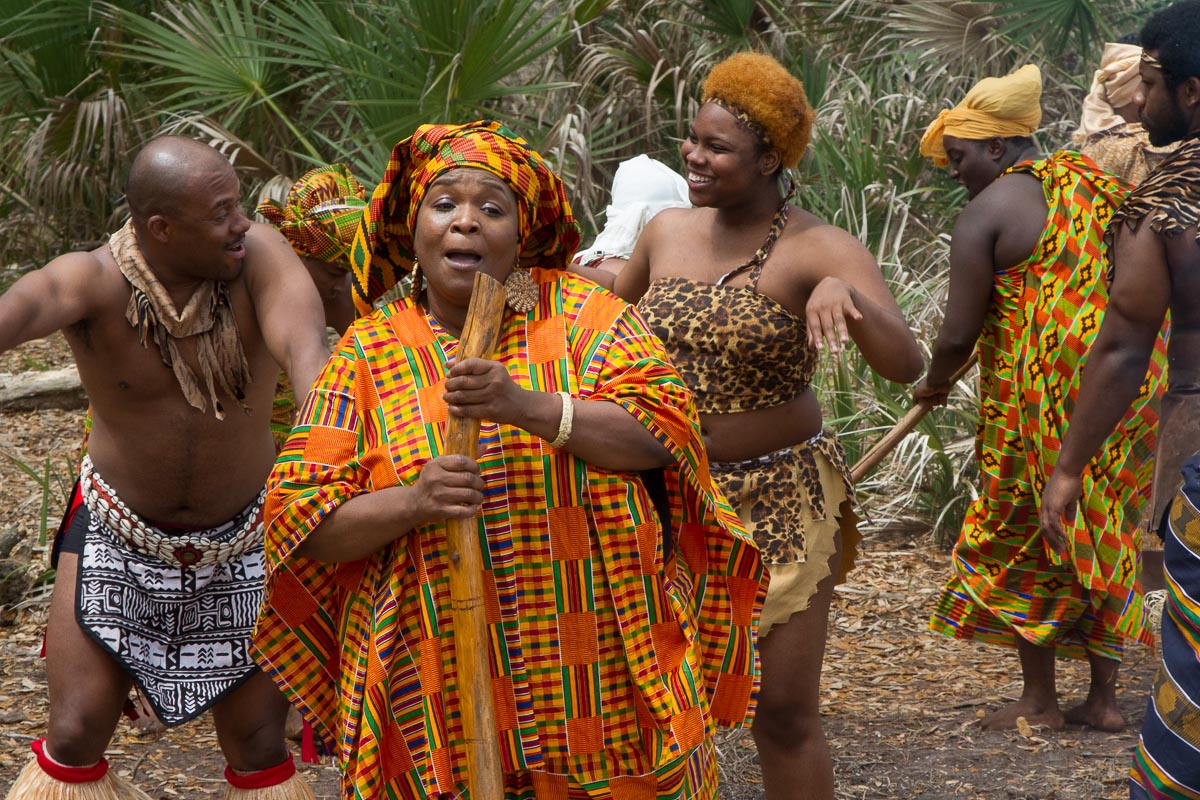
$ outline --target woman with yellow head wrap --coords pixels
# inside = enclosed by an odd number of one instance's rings
[[[1078,395],[1081,369],[1095,340],[1109,300],[1103,263],[1105,225],[1126,196],[1127,187],[1080,154],[1064,150],[1042,157],[1029,135],[1039,122],[1037,69],[1028,66],[1005,78],[981,81],[958,107],[939,116],[922,139],[921,153],[949,166],[950,175],[966,186],[970,200],[956,223],[950,251],[950,293],[926,377],[914,390],[915,400],[945,404],[952,374],[977,353],[981,404],[975,445],[980,475],[979,495],[969,508],[953,553],[953,573],[939,598],[929,627],[948,636],[1016,648],[1024,680],[1021,697],[981,718],[985,729],[1015,729],[1020,720],[1060,730],[1069,720],[1110,731],[1123,726],[1115,690],[1120,658],[1128,640],[1150,642],[1138,576],[1138,516],[1150,473],[1155,421],[1154,400],[1162,375],[1162,349],[1155,355],[1138,400],[1087,470],[1086,496],[1062,540],[1042,533],[1038,523],[1038,496],[1052,471]],[[1063,713],[1056,690],[1056,657],[1087,658],[1092,678],[1086,700]]]
[[[936,166],[947,167],[948,159],[943,140],[945,136],[978,141],[998,137],[1002,138],[1031,136],[1040,123],[1042,115],[1040,103],[1042,84],[1040,69],[1034,65],[1026,65],[1011,74],[1003,77],[989,77],[978,82],[955,108],[942,111],[926,131],[920,143],[921,155],[931,158]]]
[[[1002,78],[986,78],[977,83],[954,109],[943,110],[928,127],[920,141],[920,152],[939,166],[949,168],[950,176],[965,187],[969,198],[973,198],[989,186],[1007,169],[1018,162],[1039,157],[1031,136],[1040,122],[1041,73],[1035,65],[1027,65]]]
[[[752,713],[759,678],[755,634],[767,577],[757,551],[711,480],[691,395],[636,312],[614,296],[565,270],[580,238],[562,182],[528,144],[496,122],[425,126],[396,146],[353,244],[354,288],[364,315],[351,326],[313,390],[268,484],[268,592],[254,640],[257,657],[341,759],[345,796],[415,798],[461,795],[465,764],[461,709],[470,684],[487,684],[495,707],[507,798],[716,798],[713,728],[744,723]],[[459,675],[450,606],[446,528],[449,518],[474,518],[484,556],[491,668],[488,675]],[[504,281],[511,290],[494,360],[456,358],[476,272]],[[479,457],[444,456],[444,428],[449,415],[481,419]],[[410,294],[372,311],[379,298],[416,265]]]

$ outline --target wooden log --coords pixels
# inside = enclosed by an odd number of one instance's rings
[[[14,374],[0,374],[0,410],[26,410],[50,407],[73,409],[86,407],[87,401],[76,368],[72,366],[66,368],[44,371],[32,371]]]
[[[471,800],[503,800],[503,774],[493,700],[490,646],[487,627],[483,565],[476,519],[450,519],[447,533],[453,634],[456,657],[456,676],[446,676],[456,682],[462,708],[466,745],[467,783]],[[471,301],[459,344],[458,359],[491,357],[498,343],[506,295],[501,283],[482,273],[476,273]],[[450,415],[447,424],[445,453],[476,457],[480,421]]]
[[[867,452],[852,468],[852,481],[856,484],[885,458],[916,426],[934,406],[931,400],[922,400],[917,403],[896,423],[894,427]],[[951,389],[977,362],[977,355],[972,354],[971,358],[952,374],[949,383]]]

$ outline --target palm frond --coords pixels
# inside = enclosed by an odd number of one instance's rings
[[[113,51],[155,69],[145,88],[165,91],[159,102],[165,110],[179,112],[203,108],[208,116],[223,116],[227,127],[257,130],[259,138],[268,137],[302,151],[317,161],[322,157],[280,102],[281,97],[302,87],[309,78],[290,79],[279,67],[274,43],[264,35],[259,6],[249,0],[211,0],[203,4],[166,4],[161,11],[146,16],[105,4],[105,13],[132,36],[112,43]]]
[[[889,28],[880,39],[892,47],[903,47],[913,58],[925,63],[945,65],[945,74],[959,74],[970,79],[996,69],[996,64],[1007,65],[1013,57],[1014,47],[999,31],[999,24],[993,15],[994,4],[959,0],[928,0],[918,3],[903,3],[892,6],[885,13]]]
[[[1060,55],[1071,49],[1087,52],[1096,43],[1115,38],[1114,29],[1108,20],[1116,16],[1128,3],[1099,0],[996,0],[993,15],[999,24],[998,33],[1012,42],[1030,46],[1034,41]]]

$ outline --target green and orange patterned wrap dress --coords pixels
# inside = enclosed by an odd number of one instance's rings
[[[1041,179],[1050,211],[1039,245],[1026,263],[996,273],[992,301],[979,343],[981,413],[975,448],[982,479],[980,497],[970,506],[953,557],[955,573],[941,595],[929,627],[956,638],[1015,646],[1017,635],[1038,646],[1054,646],[1060,656],[1084,657],[1088,652],[1119,660],[1125,640],[1154,641],[1146,626],[1140,577],[1140,514],[1150,491],[1158,400],[1166,373],[1165,339],[1161,334],[1137,399],[1083,474],[1083,496],[1073,525],[1067,526],[1069,556],[1065,559],[1052,552],[1038,529],[1038,503],[1047,478],[1054,466],[1076,397],[1087,353],[1098,332],[1108,299],[1103,235],[1105,226],[1128,191],[1127,186],[1078,153],[1060,152],[1047,159],[1018,165],[1012,169]]]
[[[519,428],[483,422],[480,463],[487,490],[478,528],[484,556],[493,675],[456,674],[443,522],[407,532],[371,557],[347,564],[324,564],[296,556],[296,548],[325,515],[359,493],[415,482],[424,464],[441,452],[447,409],[442,397],[446,371],[459,343],[408,297],[354,322],[314,387],[268,483],[267,595],[253,643],[257,657],[335,752],[344,770],[344,798],[424,798],[464,792],[459,681],[492,681],[508,798],[716,798],[710,737],[716,725],[741,726],[752,716],[759,678],[754,640],[767,580],[758,552],[724,499],[713,489],[691,395],[633,308],[574,274],[534,268],[541,301],[527,315],[506,311],[497,358],[526,390],[569,391],[577,399],[618,403],[655,435],[675,458],[666,472],[672,531],[665,537],[648,493],[637,475],[597,469]]]

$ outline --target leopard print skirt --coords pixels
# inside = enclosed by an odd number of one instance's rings
[[[759,636],[764,637],[773,625],[785,622],[794,613],[805,610],[821,582],[835,573],[834,557],[841,546],[841,558],[835,581],[841,583],[852,567],[860,538],[853,506],[853,489],[842,448],[832,434],[824,433],[798,445],[745,461],[712,463],[710,472],[760,549],[771,575],[767,598],[760,621]]]

